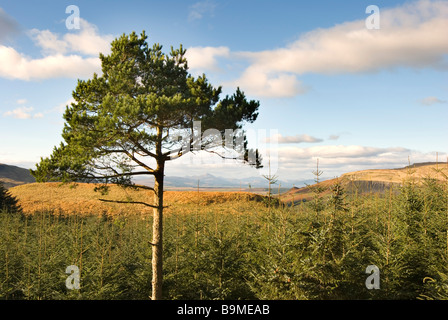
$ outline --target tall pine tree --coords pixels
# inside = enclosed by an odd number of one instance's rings
[[[111,183],[148,190],[154,194],[152,203],[138,203],[153,208],[152,275],[152,299],[162,299],[162,271],[164,188],[164,180],[166,163],[192,152],[204,150],[229,158],[229,153],[221,151],[224,147],[237,146],[238,156],[233,157],[255,166],[260,166],[260,159],[256,159],[256,152],[248,149],[242,124],[257,120],[259,102],[247,99],[239,89],[232,95],[220,100],[221,87],[213,87],[204,75],[195,78],[188,73],[188,67],[184,48],[172,49],[169,54],[164,53],[160,44],[149,46],[144,32],[139,36],[134,32],[129,35],[123,35],[111,43],[111,55],[100,54],[102,65],[102,76],[95,74],[87,81],[79,80],[73,95],[75,102],[68,106],[64,114],[65,124],[62,135],[65,142],[55,149],[51,157],[43,159],[32,172],[38,182],[49,181],[78,181],[103,183],[100,189],[107,192],[107,185]],[[154,176],[154,187],[135,185],[132,178],[138,176]]]

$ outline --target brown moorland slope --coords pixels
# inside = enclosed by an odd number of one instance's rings
[[[343,174],[340,178],[345,178],[354,180],[373,181],[377,181],[402,184],[404,181],[409,179],[420,185],[426,178],[432,178],[438,180],[446,180],[444,175],[448,174],[448,163],[420,163],[417,164],[395,169],[374,169],[358,171]]]
[[[103,195],[99,192],[94,191],[95,185],[83,183],[73,184],[49,183],[33,183],[10,188],[10,193],[18,199],[24,213],[29,214],[40,211],[48,211],[58,214],[101,215],[140,214],[152,214],[152,208],[140,204],[116,203],[102,202],[99,199],[153,203],[153,193],[149,191],[129,189],[124,189],[118,186],[112,185],[107,195]],[[214,204],[221,204],[237,202],[242,200],[260,202],[263,198],[262,196],[245,192],[208,192],[186,191],[165,191],[164,195],[165,205],[169,207],[165,210],[168,213],[174,208],[178,211],[191,204],[197,206],[204,206]]]
[[[351,172],[343,174],[340,177],[323,181],[317,184],[325,190],[321,195],[324,197],[331,193],[330,187],[339,182],[345,188],[347,192],[352,192],[356,190],[360,193],[383,192],[394,186],[400,186],[406,181],[411,181],[418,185],[422,184],[426,178],[431,178],[441,182],[448,182],[448,163],[419,163],[401,168],[391,169],[373,169]],[[315,184],[308,187],[296,188],[292,188],[281,196],[281,200],[287,203],[304,201],[308,201],[313,198],[312,188],[318,186]]]
[[[152,214],[152,208],[143,205],[111,203],[102,202],[98,199],[153,203],[153,194],[149,191],[126,189],[116,186],[111,186],[109,193],[103,196],[98,192],[94,192],[95,184],[32,183],[14,187],[9,190],[11,194],[17,198],[24,212],[28,214],[38,211],[49,211],[59,214],[101,215],[140,214]],[[322,194],[323,198],[330,194],[331,186],[338,181],[343,185],[347,192],[351,192],[356,189],[359,193],[382,192],[392,186],[398,186],[406,180],[411,180],[418,184],[423,183],[424,179],[429,177],[441,181],[447,181],[448,171],[448,163],[423,163],[396,169],[373,169],[346,173],[337,178],[323,181],[318,184],[326,190]],[[226,210],[234,204],[244,205],[248,207],[255,207],[255,202],[261,202],[264,197],[257,194],[246,192],[202,191],[165,191],[164,196],[167,214],[173,210],[186,212],[197,206],[213,206],[212,210]],[[285,203],[298,202],[312,199],[313,195],[311,189],[314,185],[308,187],[294,188],[281,195],[280,199]],[[217,205],[221,205],[218,209]]]

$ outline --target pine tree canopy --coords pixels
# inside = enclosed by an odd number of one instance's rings
[[[204,150],[218,153],[216,148],[223,147],[226,130],[233,130],[233,141],[244,141],[239,146],[239,159],[254,166],[260,167],[260,157],[256,151],[247,149],[247,142],[244,137],[243,124],[255,122],[258,115],[259,101],[247,100],[244,93],[238,88],[233,95],[220,99],[221,87],[214,88],[204,75],[195,78],[188,73],[188,65],[185,55],[186,51],[181,45],[177,50],[172,47],[170,54],[162,53],[162,45],[154,44],[151,48],[147,42],[147,37],[144,30],[139,37],[135,32],[128,35],[124,34],[111,43],[111,53],[107,55],[100,54],[102,66],[102,75],[94,74],[90,80],[79,80],[73,94],[74,102],[67,106],[64,116],[65,123],[62,135],[64,142],[54,149],[53,154],[36,165],[37,169],[31,171],[38,182],[51,181],[64,181],[105,182],[131,185],[131,178],[136,175],[151,175],[158,169],[146,159],[155,160],[158,164],[173,160],[194,150]],[[211,139],[211,134],[204,140],[202,134],[209,129],[214,129],[221,134],[222,139]],[[194,133],[195,121],[200,121],[200,133]]]

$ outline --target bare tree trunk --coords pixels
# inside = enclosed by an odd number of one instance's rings
[[[154,187],[155,191],[154,200],[154,204],[157,208],[153,208],[153,229],[152,252],[152,300],[158,300],[162,299],[163,266],[163,196],[164,174],[164,168],[163,165],[160,169],[159,167],[155,176],[155,183]]]
[[[163,268],[163,207],[164,171],[165,161],[163,158],[161,150],[162,132],[161,128],[158,128],[158,142],[156,143],[157,165],[156,171],[154,176],[155,180],[154,185],[154,204],[155,208],[153,210],[153,229],[152,252],[152,300],[162,300]]]

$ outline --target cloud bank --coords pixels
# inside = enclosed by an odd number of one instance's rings
[[[289,144],[308,143],[318,143],[323,141],[323,139],[318,138],[311,136],[307,134],[304,134],[292,136],[282,136],[281,134],[277,134],[273,137],[267,138],[266,141],[267,143],[271,142],[271,139],[274,143],[276,142],[280,144]]]
[[[43,57],[39,58],[35,58],[29,57],[17,51],[11,47],[0,45],[0,76],[9,79],[16,79],[28,81],[32,80],[56,78],[78,78],[89,77],[95,72],[100,72],[101,68],[101,64],[98,56],[100,52],[107,54],[110,49],[110,43],[114,38],[110,35],[99,35],[96,27],[85,20],[81,19],[81,27],[79,31],[61,36],[48,30],[41,30],[33,29],[28,32],[29,35],[35,43],[41,50]]]
[[[35,109],[32,107],[20,107],[18,108],[4,112],[3,115],[5,117],[12,117],[16,119],[25,119],[38,118],[42,118],[43,114],[39,112],[40,113],[36,113],[32,114],[31,112]]]
[[[229,58],[230,54],[230,49],[224,46],[219,47],[191,47],[187,49],[186,56],[188,64],[190,70],[196,70],[201,72],[208,71],[218,71],[219,69],[218,58]]]
[[[431,68],[447,70],[448,40],[446,33],[448,29],[448,1],[437,1],[421,0],[394,8],[380,8],[381,20],[380,30],[370,30],[366,28],[364,19],[342,23],[329,28],[319,28],[303,34],[295,41],[282,48],[257,52],[230,52],[228,48],[221,47],[215,51],[210,48],[202,52],[204,60],[195,60],[192,66],[196,68],[206,68],[220,52],[226,52],[226,57],[235,60],[245,60],[248,64],[239,77],[231,82],[252,94],[265,97],[290,97],[305,93],[309,90],[298,77],[305,74],[350,74],[376,72],[402,67],[411,68]]]

